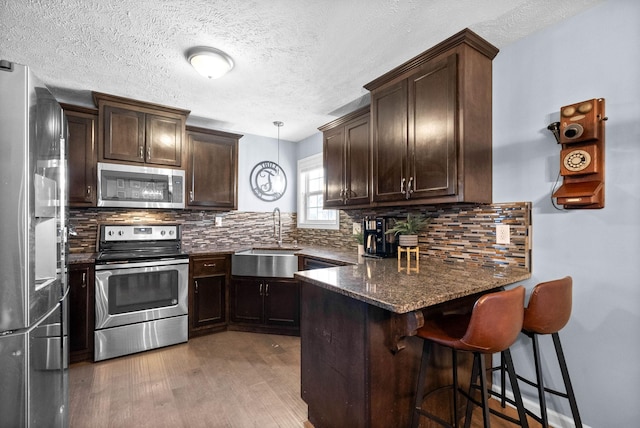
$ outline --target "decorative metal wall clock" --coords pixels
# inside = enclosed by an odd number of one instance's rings
[[[287,181],[286,174],[278,164],[272,161],[262,161],[255,165],[252,170],[250,176],[250,182],[251,188],[256,197],[264,201],[275,201],[281,198],[286,191],[287,185]]]

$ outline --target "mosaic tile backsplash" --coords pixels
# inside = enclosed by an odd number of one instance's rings
[[[431,224],[419,234],[420,257],[437,257],[449,262],[463,261],[480,265],[506,265],[531,269],[531,202],[517,202],[486,205],[465,204],[409,208],[373,209],[340,211],[340,230],[297,229],[295,213],[281,213],[282,239],[285,244],[314,245],[357,250],[357,242],[352,233],[352,222],[360,223],[364,217],[386,216],[403,218],[409,213],[426,215],[433,218]],[[269,212],[217,212],[181,210],[149,210],[97,209],[70,209],[70,224],[78,234],[69,239],[71,253],[95,252],[98,228],[100,223],[159,223],[168,222],[182,224],[182,244],[187,248],[204,248],[212,244],[233,244],[253,246],[275,245],[273,215]],[[496,223],[510,224],[512,242],[508,245],[495,245]],[[215,227],[215,216],[222,217],[222,226]]]

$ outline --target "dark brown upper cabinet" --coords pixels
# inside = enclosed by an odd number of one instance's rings
[[[369,108],[368,106],[341,117],[317,129],[323,132],[323,161],[325,173],[324,207],[339,208],[368,205],[370,200],[370,133]]]
[[[68,150],[67,157],[68,183],[68,195],[69,205],[73,207],[96,207],[96,199],[97,126],[98,116],[97,110],[62,104],[67,121],[68,131]]]
[[[187,143],[188,147],[187,178],[186,182],[188,195],[187,202],[188,207],[199,209],[218,209],[233,210],[237,209],[238,143],[241,135],[193,127],[187,127]]]
[[[106,162],[148,164],[152,166],[182,167],[183,163],[183,142],[185,138],[185,124],[189,111],[134,100],[101,93],[94,92],[93,96],[99,112],[98,143],[99,160]]]
[[[466,29],[364,86],[371,91],[372,173],[371,201],[373,205],[383,206],[462,202],[491,203],[492,198],[492,60],[499,50],[470,30]]]

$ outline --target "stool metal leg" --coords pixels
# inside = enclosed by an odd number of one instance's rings
[[[505,392],[506,384],[505,370],[506,370],[504,359],[505,360],[504,350],[501,354],[500,372],[501,378],[501,407],[504,408],[506,407],[506,396]]]
[[[532,334],[531,336],[533,347],[534,359],[536,374],[537,386],[539,399],[540,409],[540,415],[541,421],[543,428],[548,428],[548,420],[544,387],[540,357],[538,338],[538,334]]]
[[[471,397],[473,393],[473,386],[479,373],[478,372],[478,365],[476,359],[476,354],[474,353],[472,368],[471,378],[468,393],[469,397]],[[464,428],[470,428],[473,410],[472,406],[473,404],[470,398],[467,398],[467,403]]]
[[[418,382],[415,399],[414,410],[412,418],[412,428],[418,428],[420,418],[420,414],[418,410],[422,408],[422,404],[424,397],[424,392],[426,381],[428,363],[430,351],[432,346],[430,341],[424,340],[420,370],[418,378]]]
[[[452,347],[452,357],[453,379],[453,427],[456,428],[458,427],[458,388],[457,355],[457,351]]]
[[[567,367],[558,332],[552,334],[552,337],[565,386],[566,393],[569,401],[576,428],[582,428],[582,424],[578,409],[577,404],[567,368]]]
[[[480,371],[480,378],[481,390],[482,404],[484,424],[484,428],[490,428],[490,413],[489,409],[488,396],[486,376],[486,364],[484,356],[480,354],[476,354],[479,361]]]
[[[520,422],[520,425],[524,428],[528,428],[528,423],[526,413],[522,399],[517,377],[515,371],[510,351],[510,349],[506,349],[506,350],[502,352],[503,364],[505,366],[508,373],[511,385],[515,400]],[[503,398],[505,393],[503,388]]]
[[[486,375],[486,365],[483,354],[474,352],[473,354],[474,358],[471,378],[469,390],[469,396],[471,396],[474,388],[473,386],[477,377],[480,377],[479,385],[481,394],[481,404],[483,412],[483,422],[485,428],[490,428],[490,412],[489,408]],[[471,423],[473,410],[472,405],[472,401],[468,398],[465,420],[465,428],[469,428]]]

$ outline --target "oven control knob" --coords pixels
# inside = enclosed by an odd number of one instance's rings
[[[172,231],[171,229],[169,232],[170,235],[173,235],[174,233],[173,229]]]
[[[167,233],[165,232],[167,231],[163,230],[160,232],[161,236],[163,236]]]
[[[121,229],[120,231],[119,229],[118,234],[120,236],[124,235],[124,233]]]
[[[114,235],[114,231],[113,230],[109,230],[107,234],[110,236],[113,236]]]

